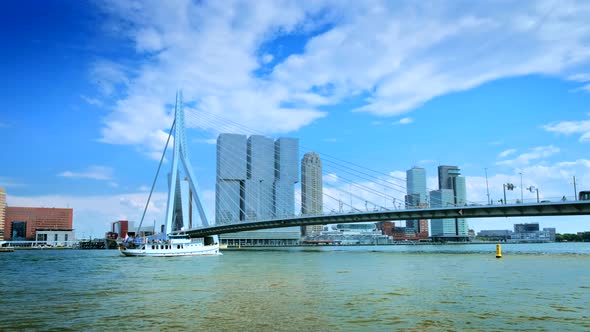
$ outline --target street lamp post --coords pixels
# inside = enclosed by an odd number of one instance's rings
[[[504,201],[504,204],[507,204],[506,197],[506,189],[510,190],[511,192],[514,188],[514,185],[511,183],[505,183],[507,184],[503,184]]]
[[[578,195],[576,185],[576,178],[577,177],[573,176],[573,180],[574,196],[574,200],[577,200],[578,199]]]
[[[487,168],[485,168],[486,185],[487,196],[488,204],[489,206],[490,202],[490,197],[489,190],[488,179]]]
[[[529,190],[531,193],[535,191],[536,192],[537,202],[538,204],[539,202],[539,193],[538,188],[534,187],[535,186],[530,186],[530,187],[526,189]]]
[[[523,181],[522,174],[523,176],[522,172],[519,172],[520,176],[520,182],[521,198],[521,204],[524,203],[523,196]]]

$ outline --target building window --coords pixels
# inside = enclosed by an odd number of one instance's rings
[[[11,224],[11,230],[12,228],[11,236],[11,240],[14,241],[24,241],[26,238],[26,230],[27,222],[23,221],[12,221]]]
[[[54,241],[58,241],[58,234],[54,234]]]
[[[68,241],[68,234],[65,234],[64,237],[64,241]]]

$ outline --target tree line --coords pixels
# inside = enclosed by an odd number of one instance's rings
[[[590,242],[590,232],[579,232],[581,233],[573,234],[556,234],[556,242]]]

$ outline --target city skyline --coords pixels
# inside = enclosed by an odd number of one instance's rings
[[[215,136],[232,128],[242,134],[245,126],[269,137],[299,137],[302,153],[311,151],[340,158],[404,179],[406,170],[414,165],[425,168],[428,189],[437,189],[436,166],[457,164],[465,177],[469,201],[479,202],[503,199],[503,184],[512,183],[518,188],[507,193],[509,201],[536,200],[536,194],[525,189],[535,186],[542,200],[574,196],[573,176],[578,190],[590,190],[590,63],[587,50],[590,30],[585,22],[590,10],[576,1],[565,7],[508,1],[500,11],[493,2],[453,5],[413,10],[413,5],[386,2],[356,3],[290,3],[289,7],[270,2],[229,5],[219,9],[214,2],[141,3],[137,8],[118,2],[83,3],[60,1],[34,2],[3,3],[2,31],[5,35],[0,64],[2,72],[0,98],[0,138],[3,148],[0,181],[10,206],[74,207],[74,226],[79,235],[101,235],[118,219],[139,220],[170,127],[175,90],[183,87],[187,109],[187,143],[207,213],[214,217],[215,189]],[[560,233],[589,230],[590,224],[584,216],[543,219]],[[159,183],[148,212],[148,220],[161,219],[165,209],[166,182]],[[470,229],[498,229],[532,219],[469,220]],[[325,165],[324,183],[342,187],[336,172]],[[219,118],[232,119],[233,124],[219,122]]]

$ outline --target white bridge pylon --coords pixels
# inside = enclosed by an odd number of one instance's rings
[[[175,113],[175,121],[172,129],[174,132],[173,154],[171,170],[168,176],[168,195],[165,224],[165,233],[169,234],[173,232],[192,228],[197,225],[193,222],[193,207],[196,207],[199,217],[201,225],[205,227],[209,226],[203,207],[199,198],[197,182],[193,174],[192,167],[188,158],[185,133],[183,101],[182,91],[178,91],[176,96]],[[185,178],[181,179],[181,169],[184,173]]]

